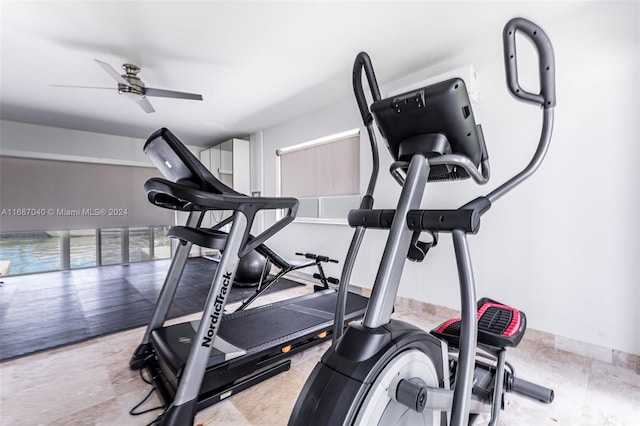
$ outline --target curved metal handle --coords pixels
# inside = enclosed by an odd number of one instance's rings
[[[465,156],[454,154],[447,154],[440,156],[428,159],[430,165],[443,165],[447,164],[454,165],[461,167],[471,176],[476,183],[483,185],[489,181],[490,171],[487,159],[481,162],[481,171],[477,169],[471,160]]]
[[[481,163],[481,171],[476,167],[470,159],[464,156],[456,154],[448,154],[426,159],[430,166],[439,165],[454,165],[463,168],[476,183],[483,185],[489,181],[490,171],[488,160],[483,160]],[[406,170],[410,163],[406,161],[396,161],[390,165],[390,172],[393,178],[402,186],[405,184],[405,178],[401,172]]]
[[[535,154],[527,166],[519,173],[489,193],[486,197],[493,203],[528,178],[538,169],[544,158],[549,147],[553,130],[554,114],[554,108],[556,104],[555,89],[555,69],[553,48],[551,42],[546,34],[539,26],[523,18],[514,18],[506,24],[503,34],[507,82],[510,90],[515,97],[543,105],[543,121],[540,138]],[[540,94],[532,94],[521,89],[517,80],[515,49],[515,34],[517,30],[523,31],[535,44],[539,52]]]
[[[556,103],[555,84],[555,65],[553,47],[546,33],[538,26],[534,23],[523,18],[514,18],[507,23],[503,31],[504,55],[507,83],[509,89],[514,96],[525,101],[536,103],[541,105],[546,109],[554,107]],[[516,31],[520,31],[526,35],[535,45],[538,51],[539,61],[540,93],[536,94],[525,91],[519,84],[517,72],[517,61],[515,37]]]
[[[370,58],[366,52],[360,52],[357,56],[355,60],[352,76],[352,81],[355,95],[362,118],[366,127],[372,124],[373,118],[371,114],[367,103],[362,84],[362,70],[364,69],[368,82],[374,101],[379,101],[381,98],[380,92]]]

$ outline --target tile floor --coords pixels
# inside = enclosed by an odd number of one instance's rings
[[[140,380],[138,373],[128,370],[128,359],[143,334],[143,327],[0,364],[0,425],[145,425],[155,418],[156,412],[137,417],[129,416],[128,411],[148,393],[150,387]],[[501,414],[501,425],[640,425],[640,373],[637,368],[625,368],[554,349],[549,335],[529,330],[522,343],[508,354],[507,359],[513,363],[520,377],[554,388],[557,399],[549,406],[512,395],[507,395],[506,410]],[[290,370],[199,413],[195,421],[204,425],[285,425],[298,393],[319,358],[327,347],[326,343],[293,356]],[[395,316],[429,329],[456,313],[445,309],[405,301],[397,304]],[[291,297],[311,290],[306,286],[265,297],[264,304],[284,296]],[[145,407],[157,406],[155,394]]]

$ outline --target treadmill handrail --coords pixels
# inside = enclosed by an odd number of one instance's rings
[[[298,199],[288,197],[250,197],[242,195],[222,195],[200,190],[183,184],[175,183],[163,178],[151,178],[144,185],[148,199],[151,203],[164,208],[183,211],[206,210],[237,210],[243,205],[250,205],[255,206],[256,210],[269,209],[290,209],[297,207]]]
[[[286,197],[251,197],[240,195],[220,195],[200,190],[161,178],[151,178],[145,184],[145,188],[149,201],[157,206],[181,211],[232,210],[242,212],[247,219],[247,228],[244,233],[239,254],[241,258],[256,248],[295,219],[298,207],[298,199]],[[256,214],[260,210],[270,210],[272,209],[286,209],[287,211],[284,217],[276,222],[260,234],[254,238],[250,238],[249,232]]]

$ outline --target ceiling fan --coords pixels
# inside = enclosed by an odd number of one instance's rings
[[[197,94],[146,87],[143,81],[138,76],[140,69],[138,66],[126,63],[121,66],[126,73],[121,75],[109,64],[96,59],[95,60],[117,83],[117,87],[118,93],[128,97],[135,101],[146,113],[153,113],[155,110],[147,98],[148,96],[155,97],[162,97],[193,100],[203,100],[202,95]],[[99,87],[73,86],[61,85],[53,85],[59,87],[92,88],[109,89],[113,88]]]

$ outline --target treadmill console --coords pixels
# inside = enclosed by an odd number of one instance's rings
[[[147,156],[169,181],[200,190],[215,194],[236,195],[241,195],[219,181],[168,129],[162,128],[152,134],[145,143],[144,151]]]

